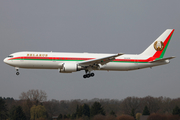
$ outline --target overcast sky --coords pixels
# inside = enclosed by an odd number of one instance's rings
[[[145,0],[91,0],[87,1],[81,0],[32,0],[28,1],[20,0],[13,1],[7,0],[0,0],[0,96],[5,97],[12,97],[18,100],[21,92],[26,92],[31,89],[35,89],[44,90],[47,94],[48,100],[55,99],[60,100],[104,98],[113,99],[123,99],[129,96],[145,97],[149,95],[155,97],[163,96],[173,98],[180,97],[180,60],[179,62],[180,52],[180,0]],[[164,57],[176,56],[176,58],[171,60],[170,64],[162,66],[134,71],[124,72],[119,71],[119,72],[112,71],[108,72],[104,71],[95,71],[95,77],[87,79],[83,79],[84,71],[77,72],[70,74],[66,74],[58,73],[58,70],[42,70],[20,69],[20,75],[16,76],[16,72],[14,68],[3,63],[3,59],[10,54],[19,51],[38,51],[73,52],[82,52],[105,53],[127,53],[138,54],[145,50],[156,38],[168,28],[175,29],[174,33],[166,53]]]

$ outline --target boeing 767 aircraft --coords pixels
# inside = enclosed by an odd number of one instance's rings
[[[40,69],[58,69],[60,73],[69,73],[76,72],[81,70],[85,70],[85,75],[84,73],[83,78],[87,78],[95,76],[94,75],[93,70],[119,71],[125,71],[134,70],[151,67],[167,64],[171,61],[169,60],[176,57],[171,57],[163,58],[174,31],[174,29],[168,29],[158,37],[145,51],[140,54],[124,54],[120,53],[116,54],[112,54],[90,53],[76,53],[54,52],[29,52],[31,51],[18,52],[11,54],[6,58],[4,60],[5,63],[16,68],[16,75],[19,75],[19,68]]]

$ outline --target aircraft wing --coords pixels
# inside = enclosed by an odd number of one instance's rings
[[[164,58],[157,60],[152,61],[149,63],[161,62],[162,61],[169,60],[175,58],[175,56],[171,56],[173,57]]]
[[[122,53],[117,53],[119,54],[116,54],[109,56],[101,58],[95,59],[93,59],[85,61],[78,63],[80,66],[92,66],[90,65],[94,66],[92,65],[98,65],[99,64],[103,65],[111,61],[115,60],[116,57],[123,55]]]

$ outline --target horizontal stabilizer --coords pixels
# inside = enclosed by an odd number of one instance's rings
[[[172,59],[176,57],[175,56],[171,56],[173,57],[164,58],[156,60],[149,62],[152,63],[159,62]]]

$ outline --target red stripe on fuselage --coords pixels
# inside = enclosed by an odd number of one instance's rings
[[[21,57],[16,57],[8,59],[9,60],[63,60],[61,61],[66,60],[88,60],[97,59],[95,58],[81,58],[67,57],[31,57],[23,56]],[[142,60],[144,59],[116,59],[112,61],[119,62],[117,61],[122,62],[149,62],[155,60],[155,58],[153,57],[151,57],[147,59]]]

